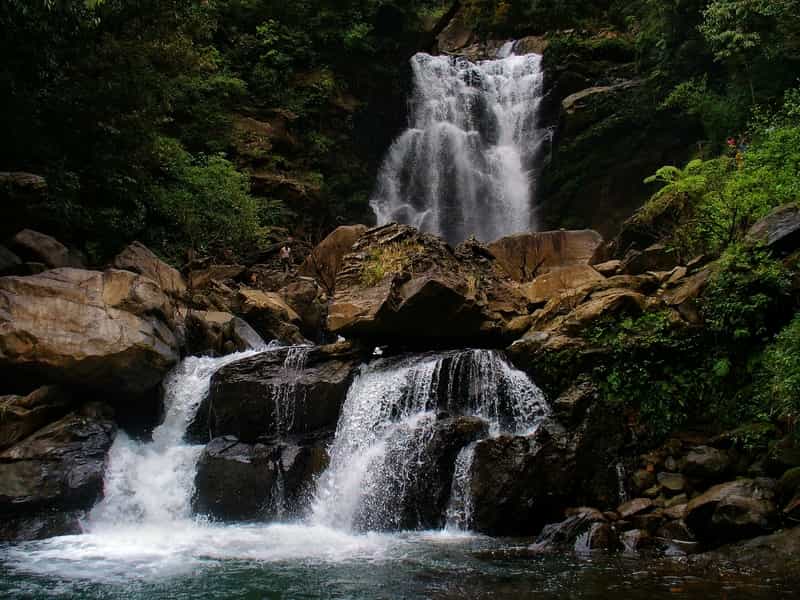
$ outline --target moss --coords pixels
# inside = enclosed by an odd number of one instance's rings
[[[370,287],[379,283],[388,275],[399,273],[411,267],[413,263],[414,256],[423,253],[425,249],[422,245],[416,242],[406,240],[383,245],[370,250],[364,261],[362,268],[361,282],[364,287]]]

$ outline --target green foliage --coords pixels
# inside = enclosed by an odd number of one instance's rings
[[[800,315],[796,315],[789,325],[785,327],[763,353],[761,366],[756,377],[756,398],[760,403],[760,408],[765,418],[781,418],[795,425],[800,414]],[[796,428],[795,433],[800,433]]]
[[[369,252],[363,264],[361,281],[364,287],[371,287],[381,282],[387,275],[399,273],[411,267],[414,256],[425,251],[420,244],[408,241],[400,241],[377,247]]]
[[[191,248],[207,253],[218,253],[226,251],[243,252],[256,249],[264,237],[263,222],[270,220],[270,213],[280,209],[275,204],[266,208],[250,195],[248,178],[239,172],[221,155],[189,155],[175,139],[161,138],[156,143],[156,153],[161,163],[162,175],[153,191],[155,212],[163,223],[161,246],[166,253],[173,257],[180,256],[183,250]]]
[[[764,337],[771,330],[773,322],[780,321],[788,303],[791,284],[789,272],[780,262],[775,260],[764,250],[733,244],[722,256],[704,294],[701,309],[707,328],[713,335],[726,337],[738,342],[753,341]]]

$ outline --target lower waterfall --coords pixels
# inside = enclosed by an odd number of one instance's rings
[[[431,464],[426,449],[444,415],[465,415],[483,424],[486,436],[504,431],[523,433],[531,430],[548,411],[540,391],[523,374],[509,366],[501,354],[491,351],[471,350],[380,359],[364,366],[348,392],[330,453],[330,466],[321,476],[309,515],[299,521],[239,524],[212,522],[192,514],[195,468],[203,447],[184,441],[187,429],[209,388],[211,377],[222,366],[258,353],[258,349],[220,358],[188,357],[165,380],[165,419],[153,432],[152,441],[137,441],[120,432],[112,447],[104,483],[105,497],[85,519],[84,533],[19,544],[4,551],[3,560],[10,568],[43,576],[111,583],[160,576],[181,576],[222,560],[337,562],[354,560],[394,560],[420,541],[423,547],[453,540],[476,539],[458,531],[469,529],[468,460],[464,451],[452,455],[446,496],[456,495],[442,508],[438,531],[400,532],[404,523],[415,522],[402,502],[428,478]],[[306,349],[291,349],[283,368],[301,370]],[[275,397],[265,398],[265,402],[275,402],[291,391],[279,390]]]

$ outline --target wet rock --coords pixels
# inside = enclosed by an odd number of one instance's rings
[[[578,552],[596,550],[610,550],[615,546],[616,538],[610,526],[605,522],[605,518],[595,510],[589,510],[569,516],[566,520],[545,526],[537,537],[535,543],[528,548],[535,553],[550,553],[574,550]]]
[[[344,257],[350,252],[355,242],[369,229],[363,225],[349,225],[338,227],[316,246],[305,260],[299,270],[299,274],[315,278],[329,294],[335,290],[336,277],[342,265]]]
[[[33,374],[52,380],[129,394],[143,393],[155,387],[178,359],[178,342],[168,324],[171,318],[171,305],[164,294],[152,280],[127,271],[111,270],[103,272],[63,268],[33,276],[0,278],[0,367]]]
[[[602,275],[607,277],[617,275],[622,265],[622,260],[614,260],[610,260],[599,264],[593,265],[594,269]]]
[[[647,549],[653,545],[653,540],[647,531],[639,529],[632,529],[624,532],[620,536],[620,541],[623,547],[625,553],[634,554]]]
[[[636,498],[625,503],[619,506],[616,511],[622,519],[628,519],[632,516],[643,512],[649,510],[653,507],[653,500],[646,498]]]
[[[180,272],[160,259],[142,243],[135,241],[129,245],[113,259],[113,264],[115,268],[134,272],[154,280],[165,293],[177,298],[182,298],[186,295],[187,287],[184,279]]]
[[[78,254],[71,252],[68,248],[52,237],[29,229],[25,229],[16,234],[12,240],[13,249],[25,260],[44,263],[49,268],[55,268],[68,267],[81,268],[85,266],[85,262]]]
[[[726,451],[706,446],[696,446],[685,456],[683,471],[689,477],[717,481],[724,478],[729,472],[731,467],[731,459]]]
[[[754,225],[748,232],[748,239],[765,245],[780,252],[788,253],[800,247],[800,205],[793,203],[778,207]]]
[[[585,381],[577,383],[556,398],[552,404],[555,414],[564,421],[576,423],[582,419],[587,409],[598,397],[598,391],[595,385],[590,381]]]
[[[0,515],[12,515],[15,519],[30,518],[28,527],[20,521],[18,535],[40,536],[44,526],[34,527],[37,520],[46,519],[50,513],[89,509],[102,495],[106,455],[114,439],[116,427],[111,418],[111,412],[101,405],[85,405],[82,409],[40,429],[28,437],[0,453]]]
[[[800,567],[800,527],[795,527],[774,534],[762,536],[742,542],[726,545],[712,552],[707,552],[692,558],[693,564],[702,565],[728,563],[757,570],[761,572],[773,572],[777,566],[790,571]]]
[[[682,519],[685,517],[688,507],[688,502],[683,502],[685,503],[675,504],[671,506],[667,506],[664,511],[664,516],[670,519]],[[683,498],[685,500],[689,499]]]
[[[646,469],[640,469],[635,471],[631,477],[631,481],[634,487],[638,492],[642,492],[653,486],[656,480],[655,475],[653,472]]]
[[[251,443],[261,438],[281,434],[303,435],[319,433],[331,434],[336,426],[340,410],[361,355],[351,347],[334,345],[304,349],[285,349],[260,354],[223,367],[213,376],[209,396],[202,404],[191,430],[200,439],[210,431],[212,437],[232,435],[244,442]],[[290,352],[298,364],[286,363]],[[298,365],[302,363],[302,354],[306,357],[302,370]]]
[[[690,501],[686,509],[685,521],[700,540],[706,543],[717,543],[745,538],[771,531],[777,526],[777,512],[773,500],[776,483],[772,480],[757,480],[743,479],[714,486],[703,494]]]
[[[365,496],[355,518],[356,527],[364,531],[381,530],[436,529],[443,527],[446,509],[451,492],[456,459],[462,448],[475,441],[488,435],[488,424],[479,417],[437,418],[431,428],[423,427],[413,432],[399,431],[396,439],[388,439],[389,448],[381,471],[382,475]],[[416,473],[415,477],[409,477],[409,473]]]
[[[490,244],[489,249],[496,258],[501,268],[514,280],[520,282],[527,282],[559,268],[588,266],[597,248],[602,244],[603,240],[599,233],[591,230],[567,231],[555,231],[519,234],[502,238]]]
[[[80,534],[83,530],[81,523],[86,517],[86,511],[61,511],[53,510],[31,515],[12,515],[0,520],[0,541],[24,541],[39,540],[59,536]]]
[[[258,334],[247,322],[227,312],[189,310],[185,318],[186,336],[185,342],[187,354],[195,355],[223,356],[230,353],[258,347],[262,344],[262,339]]]
[[[0,450],[4,450],[20,441],[46,425],[64,416],[70,409],[72,405],[72,397],[67,391],[57,386],[44,386],[25,396],[0,396]]]
[[[194,510],[199,513],[212,516],[218,519],[236,521],[264,518],[269,510],[269,503],[278,475],[275,459],[275,448],[261,444],[251,445],[242,443],[232,437],[224,437],[212,440],[205,448],[198,463],[195,484]]]

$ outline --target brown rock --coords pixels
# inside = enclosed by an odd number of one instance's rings
[[[568,290],[603,281],[605,278],[593,268],[587,265],[575,265],[553,269],[546,273],[537,277],[528,283],[522,284],[521,289],[526,298],[533,304],[541,304],[546,302]]]
[[[301,344],[306,341],[300,332],[299,327],[302,323],[300,316],[290,307],[278,293],[266,292],[242,287],[239,291],[239,314],[243,315],[263,339],[276,339],[288,343]]]
[[[315,278],[331,294],[335,287],[336,277],[341,267],[344,258],[351,250],[355,242],[369,229],[363,225],[339,226],[316,246],[302,264],[298,274]]]
[[[20,258],[4,246],[0,244],[0,276],[9,275],[21,274],[22,264],[23,264]]]
[[[619,271],[622,264],[622,260],[610,260],[608,261],[594,265],[594,269],[602,275],[606,277],[616,275]]]
[[[196,270],[189,272],[189,287],[193,290],[202,289],[206,287],[213,281],[223,281],[235,278],[245,271],[245,267],[241,265],[212,265],[204,269]]]
[[[152,280],[130,272],[109,270],[105,272],[63,268],[33,276],[0,278],[0,367],[24,369],[53,380],[126,393],[140,393],[154,388],[178,359],[178,342],[167,324],[170,305],[165,295]]]
[[[230,313],[218,311],[204,311],[190,310],[186,316],[186,348],[188,353],[192,355],[201,355],[222,356],[235,351],[242,351],[259,347],[264,344],[263,340],[253,328],[243,320]]]
[[[557,231],[519,234],[503,238],[490,244],[489,249],[496,258],[498,263],[511,278],[520,282],[526,282],[557,268],[580,265],[589,265],[596,250],[603,242],[602,236],[593,230],[567,231]]]
[[[57,386],[44,386],[25,396],[0,396],[0,450],[7,448],[27,437],[39,429],[61,417],[69,411],[72,399],[69,393]]]
[[[185,281],[179,271],[161,260],[145,246],[136,240],[115,257],[113,264],[115,268],[134,272],[154,280],[161,288],[165,292],[175,297],[182,297],[186,294],[187,288]]]
[[[796,249],[800,243],[800,205],[793,203],[778,207],[754,225],[748,232],[748,239],[779,251],[787,253]]]
[[[676,265],[676,256],[672,253],[662,244],[654,244],[642,251],[632,250],[626,255],[621,268],[624,272],[633,275],[639,275],[646,272],[661,271],[671,271]]]
[[[639,514],[652,508],[653,506],[653,501],[647,498],[636,498],[625,503],[619,506],[616,511],[622,519],[628,520],[632,516]]]

